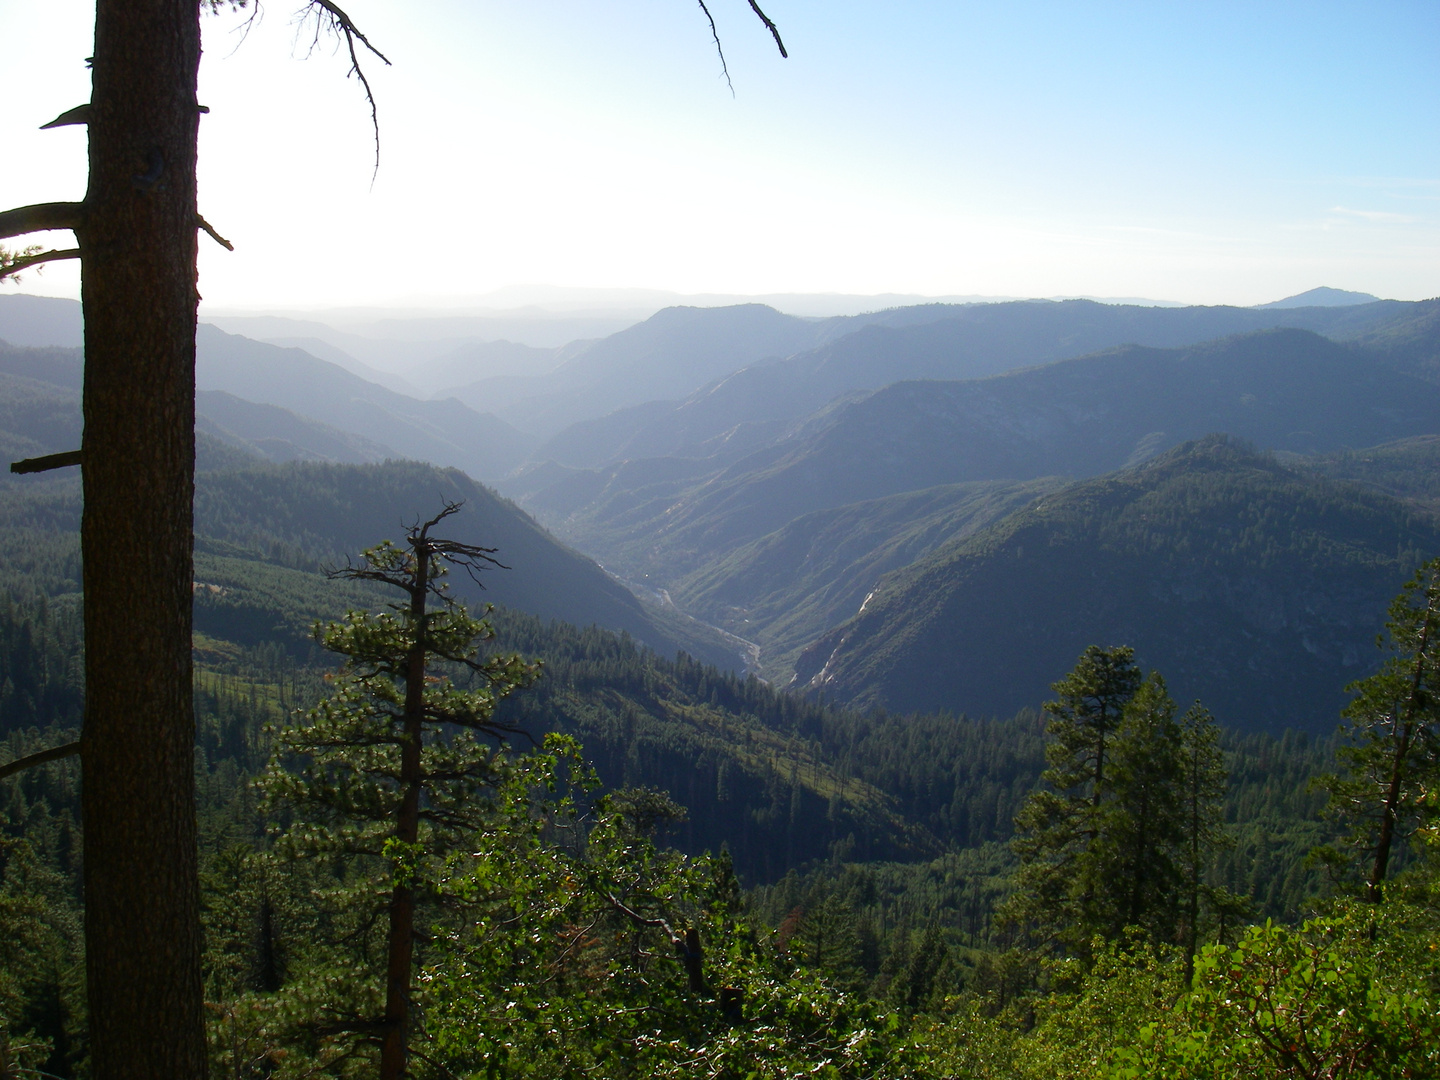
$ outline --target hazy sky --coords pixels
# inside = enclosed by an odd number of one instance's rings
[[[309,33],[292,22],[295,0],[270,0],[246,40],[240,15],[207,16],[202,80],[201,210],[238,248],[229,255],[202,238],[201,293],[217,309],[462,301],[505,285],[534,282],[701,291],[1143,296],[1206,303],[1258,303],[1323,284],[1412,300],[1440,294],[1440,3],[1104,2],[765,0],[792,55],[783,61],[743,0],[711,0],[736,91],[726,88],[703,15],[692,0],[353,0],[345,6],[394,63],[368,62],[380,109],[382,157],[374,187],[368,107],[330,43],[306,58]],[[77,0],[0,0],[0,37],[9,88],[0,116],[0,205],[80,197],[84,188],[84,129],[37,132],[38,125],[87,98],[92,6]],[[74,265],[58,265],[22,283],[25,291],[75,295]]]

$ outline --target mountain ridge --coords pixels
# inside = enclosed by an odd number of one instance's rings
[[[885,578],[862,611],[816,640],[797,660],[795,685],[853,705],[1003,716],[1044,699],[1054,672],[1066,670],[1087,644],[1133,645],[1143,666],[1163,671],[1178,701],[1200,696],[1225,724],[1243,729],[1328,731],[1344,699],[1342,686],[1379,663],[1372,645],[1388,598],[1416,564],[1440,550],[1440,525],[1386,496],[1349,484],[1303,475],[1228,437],[1212,436],[1182,445],[1144,465],[1072,485]]]

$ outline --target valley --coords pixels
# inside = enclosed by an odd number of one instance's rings
[[[1214,719],[1217,836],[1204,866],[1204,933],[1223,943],[1249,921],[1297,922],[1334,891],[1313,850],[1341,839],[1316,780],[1334,769],[1346,685],[1375,673],[1389,598],[1440,546],[1440,306],[1381,301],[1338,307],[1138,308],[1069,301],[915,306],[856,316],[799,319],[759,305],[671,309],[596,339],[534,345],[451,336],[417,343],[402,371],[396,338],[350,340],[325,326],[232,321],[199,333],[194,578],[198,790],[208,923],[229,952],[206,963],[262,965],[250,924],[277,889],[270,940],[299,957],[318,931],[299,896],[342,888],[343,868],[300,880],[267,861],[275,825],[254,795],[278,730],[331,692],[334,662],[312,639],[312,625],[394,603],[380,588],[328,574],[453,503],[452,539],[491,550],[500,565],[446,579],[451,595],[494,622],[484,655],[538,659],[539,680],[494,706],[505,730],[577,739],[602,791],[636,803],[672,860],[720,853],[752,919],[817,950],[801,969],[911,1016],[1001,994],[1012,976],[1033,989],[1049,976],[1011,972],[1027,807],[1054,785],[1053,687],[1088,649],[1133,646],[1137,674],[1158,671],[1179,712],[1198,699]],[[12,761],[77,733],[84,701],[78,664],[81,484],[73,470],[1,478],[0,736]],[[75,448],[81,434],[78,308],[0,295],[0,446],[12,461]],[[8,804],[46,871],[48,905],[78,920],[76,771],[63,760],[29,771]],[[82,1040],[73,990],[37,972],[32,997],[58,1003],[32,1022],[52,1046],[49,1066],[71,1076]],[[258,1003],[253,975],[231,973],[209,991],[242,1012]],[[46,963],[74,963],[79,937],[56,931]],[[831,918],[846,945],[812,945]],[[581,784],[556,788],[603,816]]]

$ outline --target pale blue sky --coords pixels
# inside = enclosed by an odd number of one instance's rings
[[[783,61],[743,0],[712,0],[736,90],[725,87],[702,14],[691,0],[354,0],[346,6],[395,63],[372,74],[380,103],[384,157],[372,189],[368,111],[331,50],[297,61],[288,0],[271,0],[250,39],[238,45],[233,15],[207,19],[201,206],[238,252],[205,251],[201,290],[215,307],[461,302],[500,286],[527,282],[734,292],[806,291],[1128,295],[1211,303],[1258,303],[1322,284],[1411,299],[1440,295],[1440,3],[949,3],[768,0],[792,57]],[[0,176],[0,203],[78,196],[83,189],[83,131],[35,132],[36,126],[84,98],[90,12],[81,0],[0,0],[0,33],[13,88],[0,119],[0,144],[25,167]],[[72,270],[57,266],[22,287],[57,294],[74,289]]]

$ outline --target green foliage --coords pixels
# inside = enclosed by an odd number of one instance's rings
[[[78,607],[63,601],[51,603],[42,595],[32,595],[27,603],[18,603],[13,595],[0,602],[0,736],[25,727],[77,727],[81,719],[83,675],[81,656],[81,628]]]
[[[1338,751],[1348,773],[1325,778],[1324,785],[1331,796],[1330,811],[1350,824],[1350,838],[1368,865],[1362,868],[1367,892],[1371,900],[1380,900],[1393,852],[1423,823],[1429,809],[1425,796],[1440,783],[1440,558],[1425,564],[1391,604],[1387,626],[1390,657],[1379,672],[1346,688],[1355,696],[1345,710],[1347,741]]]
[[[1007,921],[1026,926],[1039,940],[1082,950],[1095,933],[1115,932],[1115,915],[1103,909],[1113,906],[1118,837],[1111,830],[1126,825],[1125,808],[1113,805],[1115,787],[1128,799],[1128,791],[1106,772],[1107,757],[1127,709],[1141,687],[1141,674],[1133,660],[1133,649],[1088,647],[1068,676],[1053,685],[1057,698],[1045,706],[1052,718],[1046,730],[1051,740],[1046,752],[1048,766],[1041,779],[1049,786],[1032,794],[1017,816],[1013,847],[1020,860],[1014,895],[1005,914]]]
[[[425,969],[421,994],[434,1054],[451,1071],[462,1076],[653,1077],[719,1075],[786,1077],[812,1072],[831,1076],[871,1076],[891,1062],[896,1024],[882,1009],[839,990],[810,968],[796,969],[743,919],[726,859],[691,859],[658,847],[651,828],[674,818],[676,807],[648,792],[621,792],[601,800],[587,816],[567,799],[536,802],[537,776],[517,777],[496,796],[508,808],[484,834],[467,874],[454,879],[454,888],[466,901],[464,924],[449,932],[436,962]],[[686,928],[696,930],[704,952],[699,986],[687,966]]]
[[[1440,514],[1440,435],[1423,435],[1360,450],[1346,450],[1331,454],[1295,458],[1292,463],[1298,468],[1335,478],[1350,480],[1412,502],[1433,514]]]
[[[1394,903],[1379,907],[1356,904],[1293,929],[1270,923],[1250,928],[1234,946],[1209,946],[1197,958],[1194,990],[1177,1005],[1139,1028],[1133,1043],[1119,1051],[1105,1074],[1115,1080],[1217,1080],[1255,1076],[1333,1080],[1435,1076],[1440,1069],[1440,960],[1435,951],[1436,911],[1428,905]]]
[[[1017,835],[1012,845],[1021,863],[1002,917],[1048,947],[1070,955],[1087,955],[1093,939],[1117,942],[1127,929],[1141,931],[1155,947],[1165,941],[1194,947],[1202,905],[1235,904],[1225,892],[1203,883],[1214,852],[1223,842],[1220,819],[1226,785],[1213,720],[1198,704],[1182,719],[1157,672],[1142,681],[1130,648],[1103,649],[1091,646],[1067,677],[1054,685],[1058,698],[1049,704],[1051,744],[1044,779],[1050,786],[1033,794],[1017,818]]]
[[[538,669],[515,656],[498,654],[477,660],[481,644],[494,634],[486,621],[472,617],[460,605],[450,604],[416,617],[408,605],[377,613],[352,610],[342,621],[316,626],[315,636],[326,649],[346,657],[345,669],[333,679],[331,693],[307,713],[302,722],[277,730],[275,756],[261,783],[272,802],[297,808],[300,821],[290,830],[289,840],[297,849],[382,855],[410,779],[402,775],[402,756],[412,737],[405,728],[411,684],[423,681],[420,704],[424,722],[419,767],[425,783],[426,804],[420,815],[434,842],[421,844],[428,860],[443,860],[451,836],[477,825],[487,811],[482,794],[501,767],[496,753],[480,741],[501,731],[491,720],[498,700],[535,679]],[[412,574],[416,557],[389,542],[364,553],[364,566],[380,574]],[[467,685],[457,685],[445,668],[412,670],[417,652],[463,670]],[[415,870],[411,856],[393,848],[388,857]]]

